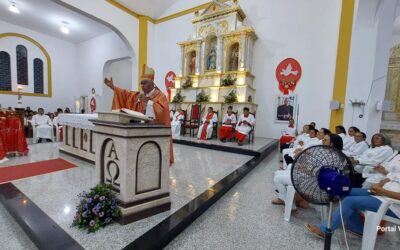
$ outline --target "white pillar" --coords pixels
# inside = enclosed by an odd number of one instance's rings
[[[198,42],[197,43],[197,50],[196,57],[195,74],[198,75],[199,75],[201,70],[201,66],[202,50],[201,41],[200,41]]]
[[[247,43],[246,34],[244,31],[242,34],[242,47],[240,53],[240,59],[239,70],[244,69],[245,69],[246,65],[246,53]]]
[[[185,60],[184,55],[184,46],[181,45],[181,54],[180,63],[179,67],[180,65],[179,75],[182,76],[183,76],[185,70],[184,69],[185,65],[184,60]]]
[[[223,52],[223,47],[222,49],[223,43],[223,38],[222,36],[218,36],[217,41],[217,54],[216,67],[216,71],[218,72],[222,72],[222,68]]]
[[[201,57],[199,68],[200,66],[200,73],[203,74],[204,72],[205,64],[204,66],[206,58],[205,51],[205,43],[204,39],[201,43]]]

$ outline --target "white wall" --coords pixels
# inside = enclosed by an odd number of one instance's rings
[[[108,61],[129,57],[131,53],[124,43],[122,41],[118,35],[112,32],[106,34],[99,36],[84,42],[77,45],[77,50],[78,60],[77,65],[79,70],[78,73],[78,82],[79,86],[78,95],[89,96],[92,88],[95,88],[96,94],[100,95],[98,106],[105,109],[105,105],[102,104],[103,100],[103,91],[107,91],[111,92],[103,83],[104,77],[113,77],[117,86],[127,86],[130,88],[136,88],[136,86],[132,86],[132,82],[137,83],[131,80],[138,76],[132,74],[132,70],[129,72],[130,78],[128,82],[118,83],[119,78],[114,71],[109,72],[105,70],[105,66]],[[136,69],[136,64],[134,64],[132,69]],[[107,94],[106,97],[108,97],[110,93]]]
[[[296,90],[300,106],[299,125],[313,121],[317,122],[317,127],[328,127],[330,118],[329,102],[332,96],[341,8],[341,0],[311,0],[303,1],[281,0],[248,0],[239,2],[247,16],[245,24],[253,27],[258,35],[258,39],[255,44],[253,67],[253,73],[256,77],[255,82],[256,93],[255,100],[258,104],[256,136],[278,138],[284,125],[274,122],[274,114],[275,96],[279,93],[277,81],[275,77],[275,69],[279,62],[288,57],[292,57],[298,60],[302,66],[303,74]],[[163,78],[168,71],[172,70],[178,73],[180,50],[176,43],[188,40],[192,30],[191,20],[194,14],[190,14],[156,25],[155,31],[155,56],[156,82],[160,84],[164,82]],[[180,0],[162,15],[167,15],[191,6],[187,6],[188,1]],[[318,13],[318,19],[314,13]]]
[[[138,23],[138,19],[130,15],[116,7],[107,2],[103,0],[93,0],[89,1],[73,0],[54,0],[62,3],[73,10],[77,10],[88,16],[98,20],[102,22],[116,32],[125,44],[125,46],[129,49],[131,57],[133,61],[133,66],[137,65],[138,38],[139,30]],[[134,79],[137,79],[137,68],[133,68]]]
[[[47,111],[54,111],[59,107],[63,108],[68,107],[72,108],[74,100],[73,96],[77,94],[77,81],[78,77],[76,73],[77,68],[76,61],[76,46],[71,43],[21,27],[6,22],[0,21],[0,33],[13,32],[23,34],[32,38],[41,44],[48,52],[52,61],[52,97],[39,97],[23,96],[22,100],[24,106],[29,106],[33,109],[37,109],[39,107],[43,107]],[[0,94],[0,103],[5,107],[11,106],[14,107],[17,105],[17,96],[11,95]]]
[[[380,128],[382,112],[376,111],[376,103],[380,100],[384,100],[385,94],[387,69],[390,49],[393,45],[393,25],[396,15],[396,0],[390,0],[384,1],[374,0],[368,3],[359,0],[358,4],[357,13],[352,36],[349,70],[345,108],[344,125],[347,127],[353,125],[358,127],[370,137],[375,133],[379,132]],[[356,99],[366,102],[365,111],[362,118],[358,117],[363,111],[358,107],[352,107],[350,101]]]

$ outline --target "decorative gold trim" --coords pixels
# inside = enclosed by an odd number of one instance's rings
[[[227,15],[232,13],[236,13],[238,16],[240,21],[243,21],[246,17],[246,16],[240,6],[235,6],[228,8],[219,10],[209,14],[200,16],[193,19],[192,22],[194,24],[198,22],[205,21],[205,20],[214,19],[219,17],[223,15]]]
[[[46,97],[52,97],[52,84],[51,63],[51,58],[49,54],[45,48],[38,42],[32,38],[28,36],[22,34],[16,33],[1,33],[0,35],[0,39],[6,37],[18,37],[26,40],[29,41],[38,47],[42,52],[45,56],[47,61],[47,79],[48,79],[47,83],[48,89],[47,94],[30,93],[26,92],[21,92],[21,95],[27,96]],[[18,95],[18,92],[14,91],[0,91],[0,94],[17,95]]]
[[[168,21],[172,19],[174,19],[185,15],[199,11],[208,7],[212,2],[208,2],[208,3],[203,4],[195,7],[178,12],[174,14],[172,14],[168,16],[160,18],[155,21],[155,24],[157,24]]]

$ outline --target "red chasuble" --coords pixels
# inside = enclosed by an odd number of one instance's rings
[[[202,140],[206,140],[207,138],[206,139],[207,133],[207,129],[211,120],[213,117],[214,113],[212,112],[213,113],[208,113],[206,117],[206,121],[204,123],[202,128],[201,135],[200,139]]]

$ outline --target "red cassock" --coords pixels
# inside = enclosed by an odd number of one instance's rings
[[[0,120],[0,159],[4,158],[6,153],[17,152],[24,155],[27,155],[29,151],[26,140],[25,134],[21,122],[19,118],[10,114],[6,114],[6,117],[1,117]]]

